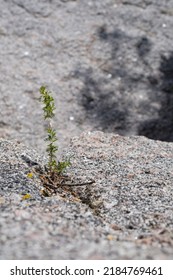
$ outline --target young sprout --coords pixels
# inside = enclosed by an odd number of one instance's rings
[[[67,167],[71,165],[70,161],[59,162],[59,160],[57,163],[56,156],[56,152],[58,151],[58,147],[56,144],[57,138],[55,129],[52,128],[52,124],[51,121],[53,118],[55,114],[55,108],[56,110],[54,99],[50,91],[47,90],[46,86],[41,86],[40,89],[40,95],[39,101],[42,102],[43,106],[44,119],[48,121],[47,132],[47,136],[45,140],[46,141],[48,142],[46,152],[47,150],[48,156],[48,169],[52,178],[55,174],[60,175],[66,168]]]

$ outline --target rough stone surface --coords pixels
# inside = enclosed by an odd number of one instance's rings
[[[21,144],[0,139],[0,234],[0,259],[173,259],[173,253],[173,168],[173,143],[150,140],[142,136],[125,137],[115,134],[105,134],[101,132],[87,132],[78,137],[73,138],[70,145],[64,154],[71,157],[72,165],[67,171],[73,182],[87,182],[91,180],[96,180],[94,184],[72,187],[68,187],[66,192],[59,188],[56,195],[46,198],[40,196],[41,183],[36,173],[31,179],[27,176],[37,165],[42,166],[46,163],[46,159],[31,149],[27,148]],[[32,198],[23,200],[22,196],[29,192]]]
[[[7,259],[161,259],[173,259],[173,229],[172,198],[173,174],[172,143],[153,141],[143,137],[125,138],[115,134],[127,135],[143,135],[156,140],[173,142],[173,55],[172,47],[173,35],[173,0],[92,0],[88,1],[78,0],[47,0],[43,1],[25,0],[0,0],[0,9],[0,134],[0,259]],[[73,138],[71,145],[64,153],[72,157],[72,166],[68,171],[73,180],[86,181],[94,178],[95,184],[73,188],[73,193],[69,190],[65,194],[60,188],[56,196],[49,198],[40,197],[41,183],[36,173],[31,179],[28,174],[32,173],[34,168],[45,165],[46,160],[42,154],[45,150],[45,135],[41,109],[37,99],[39,87],[45,83],[54,93],[57,109],[55,124],[58,133],[60,152],[70,141],[70,137],[79,136],[81,132],[97,130],[117,134],[92,133]],[[22,200],[23,196],[29,192],[32,199]],[[14,138],[28,146],[14,142]]]
[[[41,111],[37,100],[39,86],[46,84],[54,91],[56,99],[57,113],[55,122],[58,133],[60,147],[66,146],[72,136],[76,136],[86,130],[99,130],[127,135],[144,135],[154,139],[173,141],[173,78],[173,54],[172,50],[173,32],[173,0],[92,0],[88,1],[78,0],[74,1],[48,0],[43,1],[27,0],[0,0],[0,95],[0,137],[13,139],[15,138],[30,146],[44,151],[44,130]]]

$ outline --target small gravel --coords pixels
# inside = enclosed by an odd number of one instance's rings
[[[173,192],[173,144],[169,143],[151,140],[140,136],[124,137],[114,134],[105,134],[101,132],[88,132],[72,139],[69,147],[64,151],[64,155],[71,157],[72,166],[68,168],[67,173],[73,182],[87,182],[94,179],[95,183],[88,185],[68,187],[67,194],[63,193],[61,188],[57,189],[57,194],[47,198],[42,196],[40,192],[42,185],[37,172],[32,178],[28,178],[27,174],[32,172],[36,166],[43,167],[47,160],[37,152],[19,143],[0,139],[0,176],[1,180],[0,191],[0,259],[173,259],[173,216],[172,212],[173,206],[172,198]],[[31,199],[21,199],[25,193],[30,193]]]

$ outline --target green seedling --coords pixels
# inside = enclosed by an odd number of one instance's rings
[[[70,161],[69,160],[61,162],[57,161],[56,157],[56,153],[58,150],[58,146],[56,145],[57,139],[56,133],[55,129],[53,129],[51,121],[55,115],[55,108],[56,110],[54,99],[51,92],[47,90],[46,86],[41,86],[40,91],[40,96],[39,100],[43,105],[43,112],[45,121],[47,121],[47,136],[45,140],[48,144],[47,143],[47,148],[46,150],[48,154],[48,166],[49,176],[54,179],[57,175],[61,175],[65,170],[67,167],[71,165]]]
[[[74,182],[67,176],[63,174],[66,168],[71,165],[70,160],[64,161],[56,161],[56,153],[58,150],[58,146],[56,145],[57,139],[56,132],[53,128],[51,122],[55,114],[55,104],[54,99],[50,91],[48,91],[46,87],[42,86],[40,89],[40,96],[39,100],[43,105],[43,112],[45,121],[47,121],[47,135],[46,139],[47,143],[48,163],[44,171],[40,169],[40,178],[43,184],[43,188],[41,192],[43,196],[50,196],[58,191],[58,188],[64,188],[65,192],[69,192],[74,196],[79,197],[70,188],[74,186],[79,186],[92,184],[96,181],[92,180],[87,182]]]

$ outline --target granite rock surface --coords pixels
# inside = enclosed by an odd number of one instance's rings
[[[87,132],[78,137],[73,138],[68,148],[64,151],[64,155],[71,157],[72,166],[68,168],[67,173],[72,182],[86,183],[82,185],[68,187],[64,189],[59,187],[56,194],[50,197],[43,197],[40,192],[43,187],[35,168],[46,165],[46,159],[37,152],[19,143],[0,139],[0,146],[0,255],[0,259],[139,259],[173,259],[173,253],[173,157],[173,143],[150,140],[142,136],[134,136],[128,137],[100,132]],[[31,197],[24,200],[24,196],[29,193]],[[86,184],[93,179],[94,184]],[[32,172],[33,176],[27,176]]]

